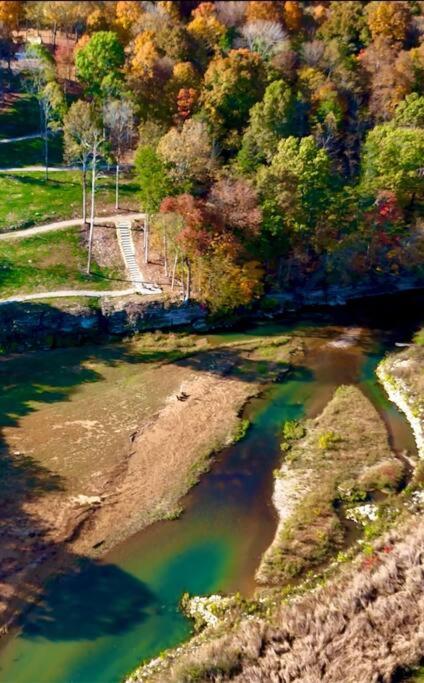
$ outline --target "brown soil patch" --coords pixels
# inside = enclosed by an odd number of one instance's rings
[[[209,455],[231,441],[237,430],[240,409],[250,397],[258,393],[260,385],[250,376],[237,377],[236,368],[247,362],[255,342],[235,348],[207,350],[179,361],[163,364],[143,362],[143,354],[153,353],[135,340],[124,347],[130,360],[108,364],[92,355],[71,368],[65,351],[51,353],[52,363],[66,362],[67,372],[82,373],[82,381],[68,380],[73,391],[51,402],[37,403],[38,390],[48,381],[43,364],[31,380],[36,390],[35,397],[17,422],[3,429],[4,457],[11,467],[3,476],[0,534],[2,549],[0,556],[0,623],[6,624],[16,611],[34,599],[47,575],[81,556],[99,556],[121,540],[155,520],[176,514],[180,500],[207,466]],[[207,340],[193,337],[162,335],[177,350],[204,348]],[[14,382],[24,381],[32,359],[30,354],[27,361],[20,360]],[[158,353],[165,340],[153,336],[154,352]],[[284,344],[285,354],[290,355],[290,344]],[[84,379],[91,372],[97,379]]]

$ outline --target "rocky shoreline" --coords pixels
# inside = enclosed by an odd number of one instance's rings
[[[391,371],[396,370],[396,359],[390,356],[380,363],[377,369],[377,375],[387,394],[390,400],[403,412],[409,423],[413,432],[419,457],[424,459],[424,409],[418,405],[416,405],[406,384],[403,380]],[[400,359],[400,362],[407,362],[407,359]]]
[[[170,329],[188,326],[201,328],[207,314],[205,308],[195,303],[186,304],[154,299],[145,297],[142,302],[134,299],[106,300],[96,304],[64,303],[54,305],[48,302],[31,302],[11,303],[0,306],[0,348],[5,352],[18,352],[34,349],[50,349],[77,345],[87,342],[97,342],[107,339],[119,338],[150,330]]]
[[[242,311],[225,319],[213,320],[209,317],[207,308],[201,304],[161,298],[132,296],[118,299],[105,299],[98,302],[93,300],[89,304],[81,300],[49,300],[34,302],[7,303],[0,306],[0,352],[20,352],[32,349],[49,349],[120,338],[142,332],[157,330],[168,330],[190,327],[195,331],[213,330],[219,327],[231,328],[242,322],[284,318],[315,308],[324,308],[342,306],[354,301],[423,290],[423,283],[413,279],[350,287],[330,287],[326,289],[296,289],[289,293],[270,292],[250,310]]]

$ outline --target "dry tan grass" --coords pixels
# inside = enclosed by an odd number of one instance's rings
[[[420,661],[424,648],[424,522],[413,518],[398,532],[393,532],[377,545],[373,555],[360,559],[337,580],[323,588],[299,598],[289,606],[283,604],[276,608],[271,622],[244,619],[233,632],[203,646],[180,662],[166,676],[155,680],[177,683],[192,681],[220,681],[233,680],[242,683],[280,682],[285,683],[390,683],[401,669],[415,665]]]

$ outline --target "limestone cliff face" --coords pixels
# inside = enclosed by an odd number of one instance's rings
[[[165,329],[188,325],[201,327],[207,312],[197,304],[172,303],[161,301],[105,301],[95,306],[86,304],[72,304],[62,308],[46,303],[13,303],[0,306],[0,348],[5,351],[22,351],[37,348],[46,349],[82,343],[86,341],[125,336],[138,332],[156,329]]]

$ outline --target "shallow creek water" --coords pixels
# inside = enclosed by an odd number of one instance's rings
[[[43,601],[25,615],[19,632],[5,640],[0,651],[0,683],[116,683],[140,662],[186,639],[190,632],[190,624],[177,607],[182,593],[204,594],[216,591],[239,591],[248,595],[254,591],[254,575],[262,553],[272,540],[276,525],[276,517],[271,502],[273,471],[280,461],[279,434],[284,420],[319,414],[339,384],[354,383],[359,385],[376,406],[386,423],[393,449],[414,451],[412,434],[404,418],[388,400],[374,378],[375,365],[394,340],[409,341],[410,329],[401,337],[361,326],[360,333],[344,344],[347,332],[345,327],[304,323],[289,330],[303,337],[306,351],[304,360],[284,382],[268,387],[261,397],[250,402],[244,413],[253,423],[243,440],[220,453],[209,471],[183,501],[185,511],[179,519],[157,523],[122,543],[99,562],[89,562],[79,573],[72,572],[49,582]],[[242,341],[250,336],[280,334],[289,328],[274,326],[236,334],[215,335],[215,339]],[[72,351],[67,350],[67,363],[72,363]]]

